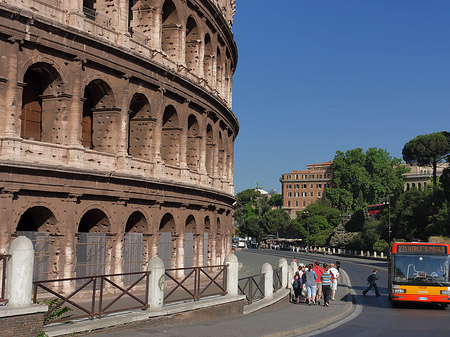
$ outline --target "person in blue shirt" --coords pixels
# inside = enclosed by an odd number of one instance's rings
[[[321,275],[322,289],[324,302],[323,305],[328,307],[329,305],[330,292],[331,288],[332,277],[329,271],[328,265],[327,264],[323,264],[323,271]]]

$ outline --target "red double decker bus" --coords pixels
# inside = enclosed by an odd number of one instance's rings
[[[363,209],[366,216],[377,216],[381,211],[384,207],[389,206],[386,204],[376,204],[372,205],[369,205]]]
[[[439,303],[445,309],[450,301],[450,281],[449,274],[450,252],[450,244],[425,243],[417,242],[399,242],[392,245],[391,254],[389,262],[389,281],[388,285],[389,291],[389,299],[394,303],[398,303],[403,301],[414,302]]]

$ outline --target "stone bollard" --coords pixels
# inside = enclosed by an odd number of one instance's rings
[[[225,258],[224,265],[228,265],[227,274],[227,295],[232,296],[236,296],[239,294],[238,291],[238,283],[239,277],[238,279],[239,264],[238,259],[234,254],[230,254]]]
[[[149,310],[162,310],[164,303],[164,291],[165,273],[165,269],[163,260],[160,257],[156,256],[149,261],[147,270],[151,272],[149,278]]]
[[[33,270],[34,260],[34,250],[31,240],[23,236],[19,236],[10,244],[9,253],[11,256],[8,262],[7,269],[7,278],[6,295],[9,300],[8,306],[21,307],[30,306],[32,301]]]
[[[287,281],[289,290],[291,288],[292,288],[291,280],[294,278],[295,273],[298,269],[298,266],[296,262],[292,261],[288,269],[288,274],[287,276],[288,280]]]
[[[363,250],[361,250],[361,254],[359,255],[364,256],[364,254]]]
[[[284,258],[282,258],[279,260],[278,267],[282,269],[281,270],[282,279],[281,282],[282,288],[286,288],[288,284],[288,264],[286,259]]]
[[[384,253],[382,251],[380,254],[381,259],[382,258],[384,258]]]
[[[369,257],[370,257],[370,252],[368,250],[366,256]]]
[[[376,259],[377,255],[377,252],[375,250],[374,252],[374,256]]]
[[[272,266],[268,263],[264,263],[261,270],[261,274],[263,274],[264,280],[264,298],[267,299],[272,299],[273,297],[273,271]]]

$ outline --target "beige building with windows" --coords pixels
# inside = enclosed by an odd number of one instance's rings
[[[331,167],[332,162],[330,161],[325,163],[307,165],[307,170],[297,171],[295,170],[289,173],[284,173],[280,179],[282,186],[282,208],[289,212],[291,217],[295,218],[297,212],[302,210],[322,197],[325,188],[331,187],[333,177]]]
[[[412,189],[416,189],[421,190],[425,189],[428,185],[428,184],[432,183],[433,177],[433,169],[430,167],[420,167],[414,164],[415,165],[402,164],[410,169],[410,172],[403,174],[404,178],[404,191]],[[444,169],[449,167],[449,163],[439,163],[437,166],[437,177],[441,176]]]
[[[233,168],[234,142],[239,130],[238,121],[232,111],[232,79],[237,63],[237,50],[232,31],[235,0],[1,0],[0,5],[0,116],[0,253],[5,253],[14,236],[25,235],[32,239],[41,259],[35,263],[35,279],[43,279],[142,271],[153,256],[160,255],[168,268],[221,264],[231,251],[232,207],[234,200]]]

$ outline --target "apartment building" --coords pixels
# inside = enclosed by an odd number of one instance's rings
[[[282,174],[280,181],[282,185],[282,207],[287,210],[292,218],[296,218],[296,213],[303,210],[309,205],[315,202],[323,196],[324,189],[330,187],[332,183],[333,176],[331,168],[332,161],[323,163],[307,165],[307,169],[300,171],[294,170],[289,173]]]

